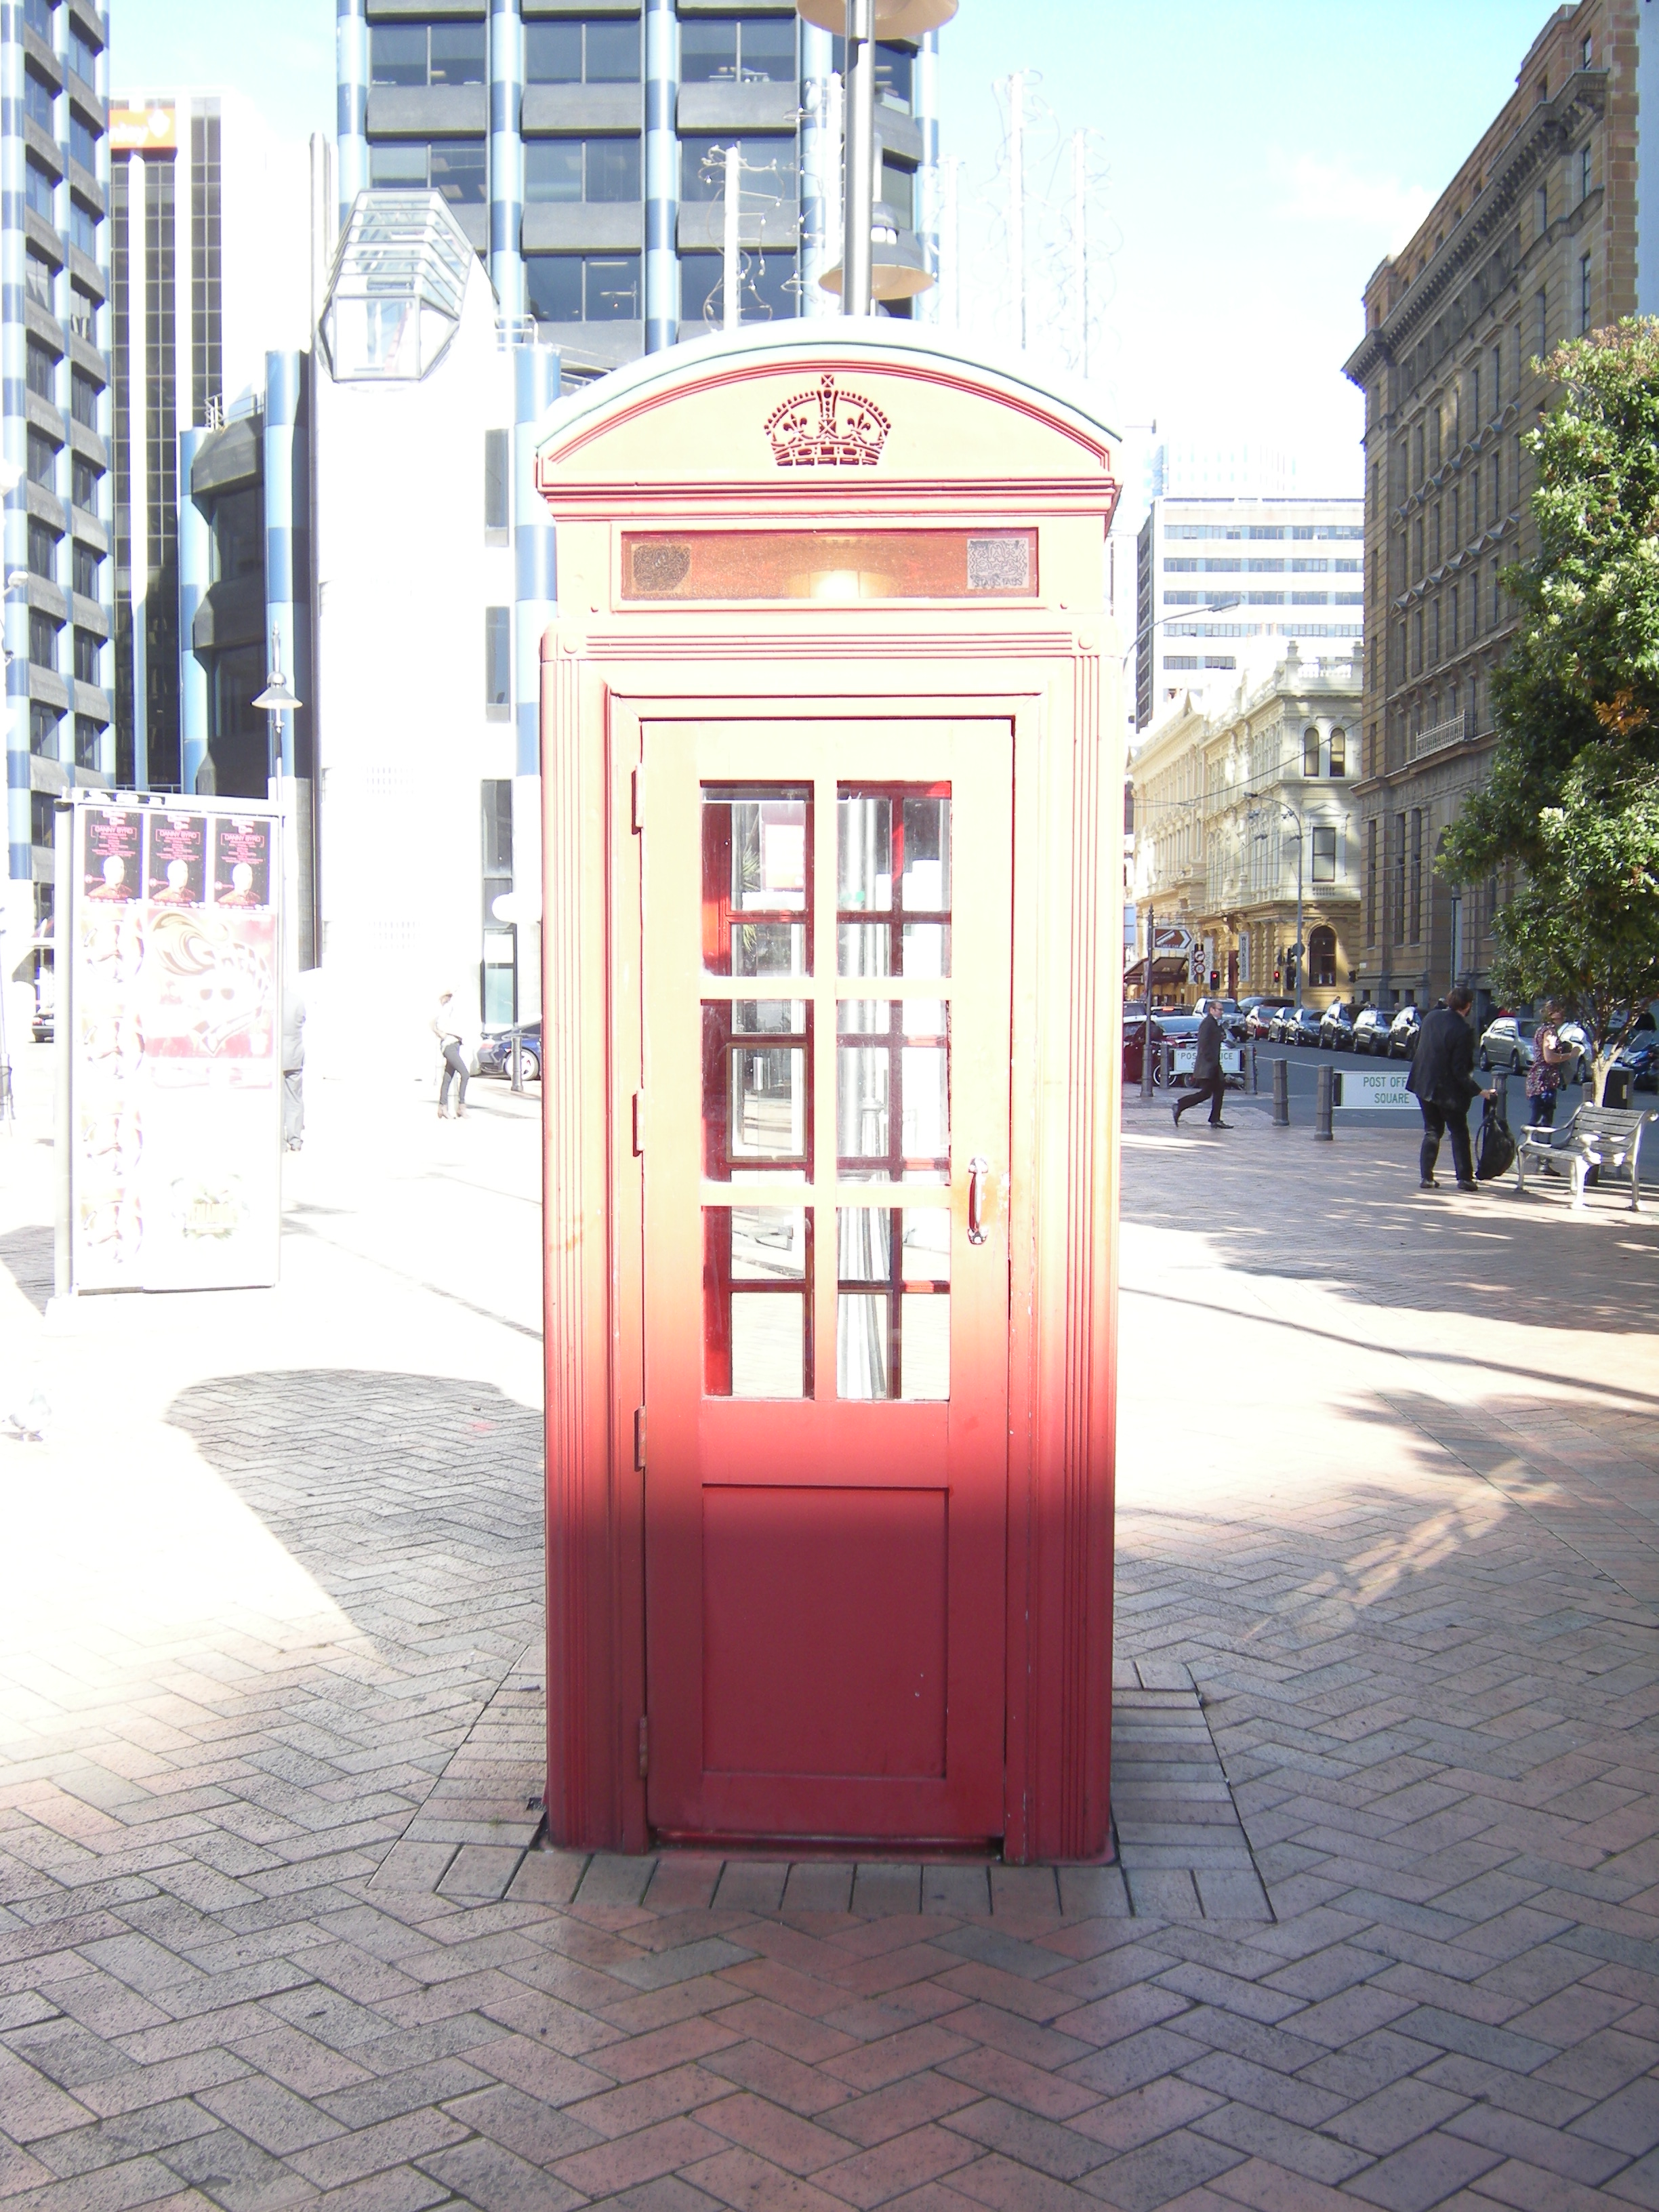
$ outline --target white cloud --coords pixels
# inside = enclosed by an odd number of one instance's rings
[[[1362,175],[1340,164],[1303,153],[1291,159],[1276,151],[1269,155],[1269,170],[1285,194],[1276,211],[1281,220],[1343,224],[1375,234],[1382,249],[1395,252],[1408,240],[1433,204],[1435,194],[1425,187],[1388,177]]]

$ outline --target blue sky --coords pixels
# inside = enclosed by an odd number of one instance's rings
[[[1403,237],[1510,90],[1525,51],[1551,11],[1542,0],[966,0],[943,41],[944,150],[963,157],[964,289],[991,337],[1006,333],[1006,236],[998,180],[1005,140],[1004,103],[994,88],[1014,69],[1031,71],[1029,177],[1037,201],[1070,199],[1070,135],[1091,131],[1091,229],[1105,294],[1091,346],[1103,406],[1121,425],[1151,420],[1183,436],[1293,441],[1304,453],[1310,489],[1357,488],[1358,408],[1340,370],[1359,331],[1359,290],[1376,260]],[[277,131],[301,137],[333,125],[332,0],[214,0],[210,68],[200,0],[112,0],[113,67],[123,91],[170,81],[231,85],[258,100]],[[1059,228],[1040,203],[1030,216],[1033,345],[1058,350],[1050,305],[1060,296],[1050,238]]]

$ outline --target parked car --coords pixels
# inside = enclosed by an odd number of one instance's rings
[[[1623,1045],[1613,1056],[1613,1065],[1630,1070],[1633,1089],[1659,1091],[1659,1032],[1645,1030],[1638,1032]]]
[[[1479,1066],[1484,1073],[1498,1068],[1520,1073],[1531,1065],[1532,1054],[1531,1039],[1538,1025],[1534,1018],[1501,1014],[1491,1023],[1480,1039],[1478,1055]]]
[[[1354,1018],[1356,1010],[1352,1002],[1339,1000],[1331,1003],[1320,1016],[1319,1042],[1322,1048],[1334,1050],[1352,1050],[1354,1047]]]
[[[1322,1017],[1318,1011],[1310,1007],[1291,1010],[1285,1018],[1282,1035],[1285,1042],[1304,1046],[1318,1047],[1322,1041],[1321,1029]]]
[[[1410,1059],[1414,1055],[1421,1027],[1422,1009],[1415,1004],[1403,1005],[1395,1014],[1389,1027],[1388,1049],[1390,1056]]]
[[[512,1078],[513,1030],[509,1029],[485,1031],[481,1038],[477,1057],[477,1074]],[[523,1025],[521,1051],[522,1080],[529,1082],[540,1080],[542,1057],[540,1019]]]
[[[1388,1055],[1392,1018],[1389,1010],[1372,1005],[1364,1005],[1356,1012],[1352,1026],[1352,1048],[1357,1055]]]
[[[1261,996],[1246,1003],[1244,1029],[1247,1038],[1266,1040],[1273,1035],[1272,1024],[1291,1003],[1281,997]]]
[[[1577,1055],[1575,1060],[1562,1065],[1561,1074],[1563,1082],[1583,1084],[1588,1082],[1593,1056],[1589,1035],[1581,1024],[1570,1020],[1560,1024],[1559,1034],[1562,1042],[1577,1047]],[[1650,1033],[1644,1030],[1637,1032],[1638,1038]]]

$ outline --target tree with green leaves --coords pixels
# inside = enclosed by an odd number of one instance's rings
[[[1488,782],[1468,799],[1445,840],[1441,872],[1458,884],[1512,871],[1516,892],[1493,918],[1492,980],[1504,997],[1563,1000],[1591,1032],[1599,1097],[1612,1055],[1659,987],[1659,320],[1635,318],[1562,346],[1545,366],[1563,397],[1528,441],[1540,469],[1533,504],[1540,539],[1536,559],[1506,569],[1504,582],[1522,607],[1521,633],[1492,684],[1498,738]]]

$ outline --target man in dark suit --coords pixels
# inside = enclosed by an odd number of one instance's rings
[[[1231,1127],[1222,1118],[1221,1109],[1224,1094],[1224,1080],[1221,1063],[1222,1027],[1218,1018],[1221,1003],[1218,998],[1206,1000],[1206,1012],[1198,1030],[1193,1079],[1194,1087],[1172,1103],[1173,1121],[1178,1130],[1182,1112],[1207,1098],[1212,1103],[1208,1125],[1216,1129]]]
[[[1449,993],[1446,1003],[1424,1017],[1407,1087],[1418,1099],[1425,1131],[1419,1154],[1420,1189],[1437,1188],[1434,1175],[1442,1136],[1449,1134],[1458,1189],[1476,1192],[1468,1113],[1474,1098],[1486,1094],[1474,1073],[1474,1038],[1468,1017],[1474,994],[1461,984]]]

